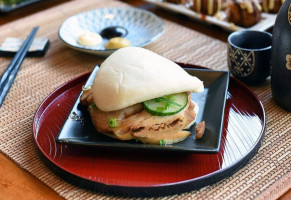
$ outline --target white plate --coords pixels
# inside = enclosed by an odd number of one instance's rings
[[[128,34],[124,37],[129,40],[132,46],[142,47],[152,42],[162,35],[164,31],[164,24],[160,18],[150,12],[135,8],[125,7],[112,7],[108,8],[103,8],[82,13],[76,15],[71,17],[64,21],[59,30],[59,36],[63,42],[74,49],[97,55],[107,56],[116,50],[106,50],[104,46],[108,40],[104,38],[101,44],[92,47],[84,46],[80,45],[77,41],[79,36],[86,31],[94,32],[99,34],[104,28],[112,26],[121,26],[128,30]]]
[[[183,14],[193,19],[222,27],[224,29],[229,31],[246,30],[251,30],[264,31],[270,28],[274,25],[276,18],[276,14],[274,14],[262,13],[262,20],[253,26],[248,28],[241,27],[227,21],[226,20],[226,15],[224,11],[219,12],[220,18],[219,20],[218,17],[214,16],[209,16],[198,13],[195,12],[185,7],[186,6],[176,4],[163,2],[162,0],[143,0],[145,1],[171,11],[178,13]]]

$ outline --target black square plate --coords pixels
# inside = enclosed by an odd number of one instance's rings
[[[85,145],[115,149],[133,149],[147,151],[153,150],[183,152],[194,152],[215,153],[219,151],[223,126],[225,104],[229,81],[229,72],[223,71],[217,71],[205,69],[201,69],[183,68],[190,74],[197,77],[204,82],[205,91],[201,93],[192,93],[191,97],[199,106],[199,112],[195,122],[205,121],[206,125],[206,129],[203,138],[196,141],[195,136],[195,124],[189,129],[192,133],[188,138],[183,141],[176,144],[168,145],[153,145],[140,143],[133,140],[131,141],[120,141],[109,137],[99,133],[95,130],[86,108],[79,104],[81,94],[77,99],[62,128],[56,139],[58,143]],[[99,68],[95,67],[86,84],[90,85],[92,82]]]

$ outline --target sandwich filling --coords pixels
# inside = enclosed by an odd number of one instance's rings
[[[90,89],[82,92],[81,103],[86,106],[88,106],[88,112],[90,113],[92,121],[97,131],[115,139],[124,140],[130,140],[134,139],[144,143],[159,144],[170,144],[179,142],[188,137],[191,133],[185,129],[191,125],[195,120],[197,112],[197,106],[192,102],[190,93],[187,93],[188,97],[188,103],[182,110],[175,114],[164,116],[159,116],[153,115],[144,109],[143,103],[138,103],[128,107],[119,110],[107,112],[102,111],[95,106],[92,91]]]

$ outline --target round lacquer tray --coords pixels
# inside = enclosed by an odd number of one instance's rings
[[[175,194],[193,190],[216,182],[231,175],[241,168],[255,155],[259,148],[265,131],[265,113],[262,105],[253,92],[250,91],[244,84],[233,78],[230,79],[225,108],[223,129],[220,148],[218,153],[206,154],[208,153],[185,153],[163,152],[124,150],[114,150],[98,148],[90,146],[59,144],[55,142],[55,140],[72,107],[81,91],[82,86],[88,78],[89,72],[64,84],[49,95],[43,102],[37,111],[34,120],[33,127],[34,139],[41,156],[52,170],[67,181],[81,187],[99,192],[116,195],[129,196],[157,196]],[[191,65],[181,64],[182,67],[191,68],[202,68],[197,66]]]

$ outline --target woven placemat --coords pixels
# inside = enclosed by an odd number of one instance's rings
[[[33,140],[32,129],[33,118],[38,107],[47,95],[63,83],[81,74],[92,70],[94,66],[101,63],[104,58],[79,52],[68,47],[58,38],[58,28],[65,19],[77,13],[101,7],[116,6],[128,6],[123,3],[111,0],[106,1],[100,0],[82,0],[69,2],[53,8],[0,27],[0,39],[2,43],[6,36],[24,38],[24,33],[28,34],[33,26],[41,25],[37,36],[50,38],[51,46],[44,58],[26,58],[6,99],[0,110],[0,150],[18,164],[64,197],[70,199],[123,199],[118,197],[108,196],[78,188],[62,180],[46,167],[39,157]],[[276,105],[271,97],[270,83],[268,79],[263,85],[251,88],[258,96],[265,108],[267,116],[267,129],[262,146],[257,154],[247,165],[230,177],[210,186],[187,193],[168,197],[162,197],[158,199],[275,199],[291,188],[291,115]],[[226,53],[227,44],[168,21],[164,20],[166,29],[162,37],[147,47],[149,49],[175,61],[200,65],[214,69],[227,70]],[[11,60],[10,58],[0,58],[0,73],[2,73]]]

